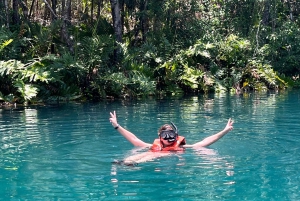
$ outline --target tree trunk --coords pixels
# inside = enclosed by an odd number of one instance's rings
[[[67,21],[68,25],[71,24],[72,18],[72,1],[71,0],[67,0],[67,9],[66,7],[67,13]]]
[[[77,0],[77,5],[76,3],[77,7],[77,8],[78,17],[79,19],[82,14],[82,7],[81,0]]]
[[[69,6],[71,5],[71,0],[67,0],[65,5],[61,6],[63,7],[63,15],[61,31],[61,35],[62,39],[66,42],[69,49],[72,54],[74,53],[73,43],[72,42],[69,36],[68,30],[67,28],[70,21],[69,22],[70,16],[70,10]]]
[[[49,18],[50,10],[52,10],[50,5],[48,1],[50,0],[43,0],[45,4],[44,13],[43,20],[43,24],[45,27],[47,19]]]
[[[5,24],[5,20],[2,20],[5,19],[6,14],[5,16],[5,5],[4,7],[5,4],[3,0],[0,0],[0,11],[2,15],[2,17],[0,17],[0,26],[2,26],[2,24]]]
[[[27,2],[25,1],[19,0],[19,4],[21,7],[23,11],[23,15],[25,20],[29,19],[28,18],[28,11]]]
[[[140,10],[142,13],[140,20],[141,26],[142,38],[143,42],[146,42],[146,37],[148,30],[148,22],[147,18],[146,13],[147,8],[148,0],[143,0],[141,4],[141,6]]]
[[[52,24],[55,20],[56,22],[57,16],[56,10],[57,4],[57,0],[52,0],[52,9],[53,15],[50,16],[52,16],[51,18],[51,22]],[[51,54],[55,54],[55,44],[53,43],[51,43],[51,47],[50,48]]]
[[[18,11],[18,0],[13,0],[12,5],[13,9],[12,24],[15,25],[19,24],[20,23],[20,19]]]
[[[91,20],[90,18],[91,24],[93,24],[93,18],[94,4],[94,0],[91,0]]]
[[[66,6],[65,0],[62,0],[61,3],[62,7],[61,14],[62,16],[65,12],[65,4]]]
[[[269,0],[266,0],[264,4],[263,14],[262,19],[262,25],[267,26],[269,24],[270,20],[270,4]]]
[[[113,23],[116,39],[117,42],[122,42],[122,28],[121,19],[120,8],[119,1],[117,0],[109,0],[111,1],[112,15],[113,19]]]
[[[118,63],[121,52],[121,48],[118,45],[118,43],[122,43],[122,29],[121,18],[120,9],[120,5],[118,0],[110,0],[112,13],[113,23],[114,30],[116,43],[116,47],[114,53],[115,58],[115,62]]]
[[[52,8],[47,0],[44,0],[44,1],[46,5],[45,12],[45,16],[44,15],[45,19],[44,17],[45,21],[47,19],[46,16],[49,14],[46,14],[50,12],[48,11],[50,11],[52,15],[51,19],[54,19],[52,21],[57,19],[57,17],[56,13]]]
[[[103,0],[98,0],[97,5],[97,18],[98,20],[101,14],[101,9],[103,6]]]
[[[288,3],[289,11],[289,17],[291,21],[294,21],[294,17],[295,3],[297,2],[291,1],[286,2]]]
[[[55,21],[56,19],[57,18],[53,16],[57,16],[56,10],[57,4],[57,0],[52,0],[52,10],[54,15],[52,15],[51,20],[51,21]]]
[[[33,9],[35,1],[36,0],[32,0],[32,2],[29,13],[28,18],[30,20]]]
[[[8,4],[8,0],[1,0],[0,5],[0,7],[4,14],[1,18],[0,23],[0,25],[5,24],[7,28],[8,27],[9,27],[10,20],[9,19],[9,13],[8,15],[9,9]]]

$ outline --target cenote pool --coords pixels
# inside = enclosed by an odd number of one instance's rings
[[[7,200],[185,200],[272,200],[276,201],[291,200],[300,200],[300,153],[300,93],[297,91],[254,94],[193,96],[158,100],[153,99],[130,101],[120,101],[92,104],[69,104],[7,108],[0,109],[0,200]],[[219,141],[209,147],[195,150],[189,148],[182,154],[176,153],[131,167],[113,164],[112,162],[148,150],[135,148],[114,129],[109,122],[109,112],[116,110],[119,124],[133,132],[142,140],[151,143],[157,135],[158,128],[163,124],[173,121],[179,129],[180,134],[186,137],[189,145],[223,129],[230,117],[235,121],[234,130]]]

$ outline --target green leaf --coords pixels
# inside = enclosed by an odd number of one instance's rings
[[[10,40],[6,40],[1,44],[0,45],[0,52],[7,46],[12,42],[13,42],[13,39],[8,39]]]

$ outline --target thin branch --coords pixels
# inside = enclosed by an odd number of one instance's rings
[[[30,19],[32,12],[35,1],[36,0],[33,0],[31,5],[29,14],[28,19]]]
[[[57,16],[47,1],[48,0],[43,0],[47,6],[49,10],[50,10],[52,14],[55,18],[55,19],[58,18]]]

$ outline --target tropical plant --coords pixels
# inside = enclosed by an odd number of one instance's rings
[[[190,0],[136,1],[93,1],[89,0],[79,1],[31,1],[15,1],[0,6],[0,43],[1,77],[0,81],[2,101],[29,103],[42,100],[69,100],[78,98],[100,100],[110,96],[120,97],[170,93],[188,93],[218,91],[230,91],[280,89],[288,86],[298,86],[300,49],[299,16],[300,5],[294,1],[265,0],[259,1],[219,1],[215,0],[205,1]]]
[[[11,102],[12,100],[24,103],[27,103],[29,100],[37,95],[38,89],[34,86],[30,84],[24,83],[25,78],[29,78],[30,80],[30,73],[27,73],[26,66],[22,63],[18,61],[14,60],[11,60],[7,61],[0,61],[0,75],[5,81],[6,82],[1,84],[6,84],[6,87],[1,89],[7,89],[1,92],[3,98],[7,96],[12,97],[10,100]],[[3,99],[6,101],[9,99],[5,98]]]
[[[150,80],[150,79],[138,71],[133,70],[128,72],[126,77],[123,73],[114,73],[105,77],[106,82],[108,82],[107,95],[111,95],[121,97],[121,96],[126,97],[132,97],[148,95],[154,95],[155,93],[155,82]]]

